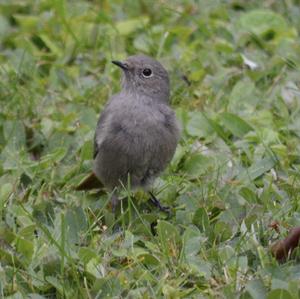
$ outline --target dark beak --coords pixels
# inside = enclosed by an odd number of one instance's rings
[[[112,63],[118,66],[124,70],[128,70],[128,65],[127,64],[120,61],[113,60]]]

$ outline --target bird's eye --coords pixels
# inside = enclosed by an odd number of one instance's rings
[[[151,69],[147,68],[146,68],[142,71],[142,75],[146,78],[148,78],[152,76],[152,74],[153,74]]]

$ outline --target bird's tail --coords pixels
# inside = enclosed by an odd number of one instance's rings
[[[96,176],[93,172],[92,172],[80,182],[78,186],[75,187],[75,190],[79,191],[95,189],[99,189],[104,187],[103,185]]]

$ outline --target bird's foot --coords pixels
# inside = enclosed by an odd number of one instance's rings
[[[158,200],[152,192],[149,192],[150,196],[150,202],[155,206],[158,208],[159,208],[159,210],[168,214],[170,214],[170,207],[165,206],[161,205],[160,201]]]

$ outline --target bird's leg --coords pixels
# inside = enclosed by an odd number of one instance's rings
[[[154,206],[158,207],[160,211],[168,213],[170,212],[170,207],[164,206],[162,206],[158,199],[155,196],[151,191],[149,191],[150,197],[150,201]]]
[[[114,192],[111,197],[111,200],[112,212],[115,214],[117,208],[119,204],[119,200],[116,194]]]

